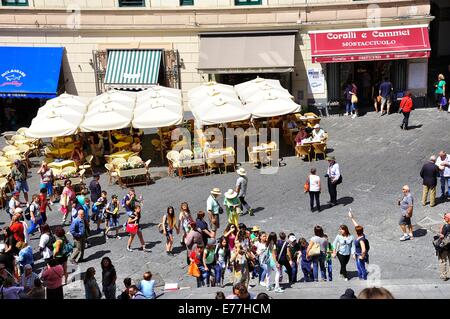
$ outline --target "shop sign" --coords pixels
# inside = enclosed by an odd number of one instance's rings
[[[11,69],[6,71],[1,74],[0,87],[8,86],[8,85],[17,87],[21,87],[24,83],[20,81],[25,77],[26,77],[26,73],[21,70],[17,69]]]

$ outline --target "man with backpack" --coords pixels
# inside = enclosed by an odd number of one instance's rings
[[[449,280],[450,276],[450,217],[450,213],[446,213],[444,216],[444,224],[440,227],[439,238],[440,246],[437,252],[439,263],[440,278],[444,281]]]
[[[86,235],[85,228],[85,221],[84,210],[78,210],[78,217],[74,219],[70,227],[70,232],[74,239],[75,248],[71,256],[70,260],[73,264],[77,264],[83,261],[84,252],[85,248]]]
[[[29,190],[28,183],[27,185],[28,170],[25,164],[23,163],[19,160],[15,160],[14,165],[11,171],[11,176],[15,183],[15,192],[18,192],[23,191],[25,200],[28,207],[29,201],[28,194]]]

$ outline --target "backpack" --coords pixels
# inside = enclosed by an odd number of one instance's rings
[[[30,209],[32,204],[27,207],[26,208],[24,212],[24,215],[25,219],[29,221],[31,218],[31,214]]]
[[[368,240],[364,235],[364,241],[366,249],[366,253],[368,253],[370,249],[370,245]]]
[[[46,245],[46,249],[47,248],[53,251],[53,246],[56,241],[56,239],[53,235],[53,234],[50,233],[49,236],[49,240]]]
[[[74,248],[72,243],[66,240],[63,241],[63,245],[62,252],[63,256],[68,257],[70,256]]]

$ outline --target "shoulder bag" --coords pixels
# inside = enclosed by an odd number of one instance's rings
[[[304,185],[304,192],[306,193],[310,191],[310,176],[308,176],[306,181]]]
[[[320,255],[321,251],[320,248],[320,244],[314,242],[309,252],[309,256],[311,256],[311,257]]]

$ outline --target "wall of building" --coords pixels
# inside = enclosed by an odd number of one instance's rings
[[[372,13],[367,7],[368,3],[378,3],[380,7],[380,26],[394,25],[428,23],[429,4],[427,0],[360,1],[338,0],[307,0],[308,8],[305,0],[266,0],[263,6],[243,6],[246,8],[236,8],[233,0],[195,0],[195,5],[180,9],[178,0],[147,0],[147,8],[118,8],[116,0],[82,0],[78,1],[60,0],[34,0],[35,9],[29,8],[0,8],[0,46],[65,46],[66,53],[63,65],[67,91],[73,94],[91,96],[96,94],[92,61],[92,51],[122,44],[127,47],[138,47],[145,44],[159,43],[171,46],[179,51],[182,60],[181,77],[184,98],[188,90],[203,83],[202,75],[197,72],[199,52],[199,42],[198,33],[211,31],[262,30],[281,29],[300,30],[296,40],[295,71],[292,76],[293,88],[292,94],[296,97],[299,90],[304,92],[303,104],[308,98],[325,99],[327,94],[308,95],[307,69],[312,67],[321,69],[326,67],[311,61],[308,30],[367,27]],[[68,13],[65,8],[71,3],[78,3],[82,10]]]

